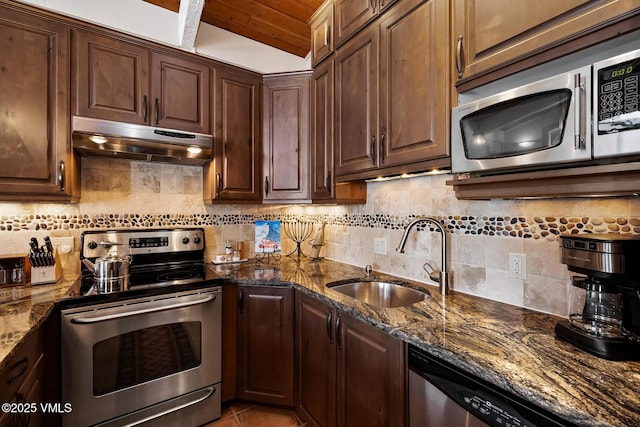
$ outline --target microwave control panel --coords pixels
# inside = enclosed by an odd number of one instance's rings
[[[638,57],[597,70],[598,92],[597,96],[598,134],[616,133],[640,128],[640,57]]]

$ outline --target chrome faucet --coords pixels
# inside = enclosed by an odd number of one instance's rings
[[[438,271],[433,269],[429,274],[430,279],[438,283],[440,292],[443,295],[448,295],[449,291],[450,273],[446,271],[447,259],[447,255],[446,232],[441,222],[431,217],[417,217],[405,227],[403,235],[396,251],[400,253],[404,253],[404,248],[409,232],[416,224],[423,223],[428,223],[434,226],[442,233],[442,241],[441,245],[442,251],[442,270]]]

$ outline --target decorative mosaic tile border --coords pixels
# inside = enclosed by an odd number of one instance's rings
[[[7,215],[0,216],[0,232],[42,230],[70,230],[138,228],[193,227],[253,224],[257,219],[312,222],[324,222],[328,225],[391,229],[396,230],[404,228],[415,216],[406,216],[382,214],[346,214],[342,215],[328,214],[221,214],[101,214],[97,215],[37,214],[11,216]],[[444,223],[448,231],[453,234],[497,236],[554,240],[559,234],[611,233],[640,234],[640,217],[625,218],[603,217],[563,217],[435,216]],[[419,225],[419,229],[431,228],[427,225]]]

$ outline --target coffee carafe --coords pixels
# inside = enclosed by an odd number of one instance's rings
[[[577,273],[572,279],[569,319],[561,321],[556,325],[555,332],[558,337],[594,355],[612,360],[640,360],[640,253],[640,236],[613,234],[585,234],[579,235],[561,236],[561,244],[560,248],[561,262],[567,265],[569,271]]]

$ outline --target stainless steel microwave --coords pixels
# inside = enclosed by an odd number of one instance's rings
[[[452,155],[452,172],[483,174],[552,168],[583,162],[640,154],[640,114],[639,101],[640,49],[542,80],[455,107],[452,111],[451,151]]]

